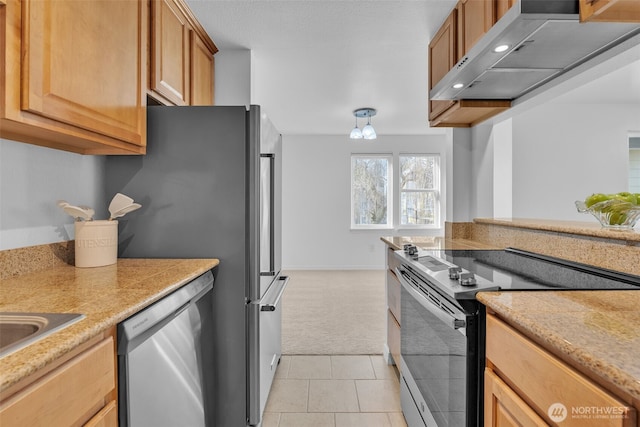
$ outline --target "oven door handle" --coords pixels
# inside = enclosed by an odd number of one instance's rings
[[[405,271],[396,266],[395,270],[398,277],[403,288],[408,292],[427,310],[451,328],[455,330],[460,330],[465,336],[466,320],[457,318],[445,311],[424,295],[419,292],[405,279],[404,275]]]

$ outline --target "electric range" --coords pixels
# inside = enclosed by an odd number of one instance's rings
[[[485,307],[474,299],[479,291],[566,290],[640,289],[640,277],[511,248],[503,250],[424,250],[406,244],[404,250],[394,252],[400,265],[394,271],[401,284],[401,396],[402,408],[409,427],[421,427],[425,426],[476,427],[483,422],[483,384],[485,333]]]

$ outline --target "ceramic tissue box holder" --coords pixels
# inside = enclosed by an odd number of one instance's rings
[[[117,263],[118,235],[118,220],[94,220],[90,221],[75,221],[75,267],[97,267],[111,265]]]

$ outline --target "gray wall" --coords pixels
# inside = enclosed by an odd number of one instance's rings
[[[107,203],[102,188],[102,181],[104,158],[96,156],[85,156],[7,140],[0,139],[0,250],[44,244],[74,239],[73,219],[56,206],[57,200],[62,199],[76,205],[87,205],[95,208],[98,219],[105,219]]]

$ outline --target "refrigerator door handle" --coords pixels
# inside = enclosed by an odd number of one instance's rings
[[[260,302],[260,311],[275,311],[281,299],[285,289],[289,281],[289,276],[280,276],[276,280]]]
[[[261,239],[260,246],[261,250],[260,259],[260,276],[274,276],[278,273],[275,270],[275,193],[275,154],[260,154],[261,159],[268,159],[268,176],[261,185],[263,190],[261,195],[267,193],[265,196],[269,200],[263,200],[261,210]],[[269,206],[263,206],[266,201]],[[269,252],[267,255],[263,252]],[[262,258],[268,256],[268,259]],[[267,238],[268,242],[264,241]]]

